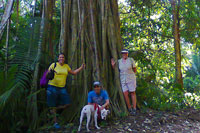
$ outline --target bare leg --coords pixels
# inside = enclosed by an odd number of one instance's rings
[[[56,109],[64,109],[68,107],[69,106],[71,105],[69,104],[65,104],[67,105],[62,105],[57,107]]]
[[[131,97],[133,105],[133,108],[136,109],[136,101],[137,103],[136,99],[136,95],[135,91],[133,92],[131,92]]]
[[[130,93],[127,91],[126,91],[122,94],[124,94],[125,100],[128,107],[129,110],[131,107],[129,98],[128,94]]]
[[[53,115],[53,122],[56,123],[57,121],[56,112],[56,108],[54,108],[50,111]]]
[[[54,118],[53,117],[53,122],[56,123],[57,123],[56,110],[60,109],[64,109],[68,107],[70,105],[61,105],[63,106],[59,106],[57,107],[52,109],[51,112],[52,113]]]

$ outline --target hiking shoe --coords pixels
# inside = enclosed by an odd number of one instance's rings
[[[132,114],[135,115],[136,115],[136,109],[132,109]]]
[[[56,129],[59,129],[60,127],[61,126],[57,123],[56,123],[52,126]]]
[[[131,107],[130,109],[128,109],[130,115],[134,115]]]

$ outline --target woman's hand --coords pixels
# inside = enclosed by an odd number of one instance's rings
[[[134,73],[138,72],[137,71],[136,67],[133,68]]]
[[[111,60],[111,64],[114,69],[116,63],[113,57]]]
[[[81,69],[84,69],[86,65],[85,64],[84,62],[81,66]]]
[[[81,70],[85,68],[85,64],[84,63],[81,65],[82,66],[77,69],[73,71],[74,70],[70,70],[69,73],[73,75],[74,75],[78,74]]]

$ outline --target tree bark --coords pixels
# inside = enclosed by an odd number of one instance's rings
[[[7,79],[8,73],[8,66],[9,52],[9,37],[10,23],[10,18],[7,23],[7,30],[6,41],[6,45],[5,58],[5,79]]]
[[[71,107],[63,114],[66,120],[70,121],[79,115],[80,110],[84,104],[87,104],[87,93],[93,89],[92,83],[97,80],[101,82],[104,89],[108,91],[110,99],[111,105],[111,109],[116,116],[123,112],[126,114],[127,110],[123,95],[121,88],[119,77],[119,72],[117,67],[113,70],[110,63],[110,60],[113,56],[116,60],[119,58],[120,52],[123,47],[120,34],[120,22],[118,13],[118,9],[117,0],[100,0],[102,1],[94,0],[64,0],[62,7],[65,7],[60,11],[64,11],[61,14],[62,16],[59,51],[63,51],[70,66],[74,69],[80,66],[84,62],[86,65],[86,69],[78,75],[73,77],[69,76],[67,83],[67,88],[70,88],[70,92],[73,103]]]
[[[65,30],[64,29],[64,14],[63,16],[64,12],[64,2],[65,1],[61,0],[61,8],[60,6],[61,12],[61,29],[60,36],[59,49],[59,53],[63,53],[64,51],[63,52],[64,48],[64,36],[63,38]]]
[[[14,0],[8,0],[7,3],[5,10],[3,15],[2,20],[0,24],[0,40],[1,40],[3,33],[5,27],[7,22],[11,15],[13,6]]]
[[[19,19],[19,0],[17,0],[16,3],[16,9],[17,15],[17,19],[16,24],[17,22],[16,28],[17,26],[17,30],[18,32]]]
[[[37,0],[34,0],[34,3],[32,11],[33,9],[33,18],[35,16],[35,12],[36,4]]]
[[[180,25],[179,11],[180,7],[180,0],[178,0],[178,5],[177,2],[175,0],[171,0],[172,11],[173,15],[173,32],[174,40],[175,56],[175,64],[176,64],[175,68],[176,70],[176,74],[175,72],[176,77],[175,81],[177,85],[181,88],[183,88],[183,82],[181,68],[181,51],[180,46],[181,48],[180,39],[180,29],[179,31]]]
[[[44,13],[45,25],[44,30],[45,34],[43,35],[45,35],[44,39],[44,43],[48,45],[43,46],[46,48],[42,48],[46,51],[44,52],[49,54],[46,54],[49,56],[46,58],[51,57],[52,60],[55,56],[54,51],[53,49],[54,45],[52,41],[54,38],[54,31],[53,20],[53,16],[55,4],[55,0],[44,0]]]

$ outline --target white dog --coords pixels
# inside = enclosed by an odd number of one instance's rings
[[[102,116],[99,118],[106,120],[107,115],[111,112],[110,111],[105,109],[101,110],[101,112],[100,110],[101,106],[96,104],[97,105],[85,105],[82,110],[81,113],[80,120],[80,124],[78,130],[79,131],[81,130],[82,122],[85,115],[87,116],[87,121],[86,128],[89,133],[90,129],[89,131],[89,125],[91,117],[91,116],[94,117],[95,125],[96,128],[99,129],[100,129],[100,128],[97,123],[98,115],[98,111],[100,111],[100,115]]]

